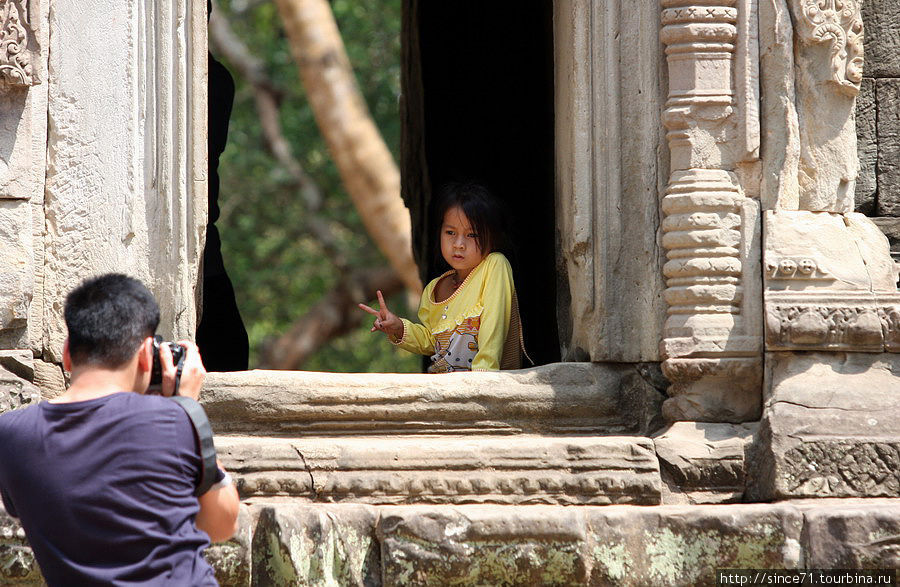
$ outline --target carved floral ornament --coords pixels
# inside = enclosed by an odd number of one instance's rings
[[[799,12],[797,27],[802,40],[808,43],[830,43],[832,80],[844,91],[854,96],[858,94],[863,72],[863,24],[859,0],[794,0]]]
[[[31,54],[27,48],[29,31],[26,27],[27,23],[27,0],[0,0],[0,81],[10,85],[29,86],[39,82],[33,71],[31,61]]]
[[[767,307],[766,327],[767,331],[767,346],[771,349],[826,349],[831,350],[900,352],[900,305],[877,306],[772,304]]]

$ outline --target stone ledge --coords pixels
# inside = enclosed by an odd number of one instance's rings
[[[459,373],[442,376],[414,374],[349,374],[277,371],[254,371],[230,373],[212,373],[207,376],[202,394],[204,406],[218,434],[280,435],[284,436],[358,434],[383,435],[419,433],[436,434],[457,434],[469,432],[500,434],[534,433],[557,434],[647,434],[660,424],[660,405],[665,396],[644,379],[635,364],[558,363],[524,370],[497,372]]]
[[[369,438],[338,437],[283,439],[248,437],[216,437],[217,451],[225,467],[232,473],[243,498],[281,496],[320,502],[356,502],[377,504],[422,503],[576,504],[602,505],[620,503],[659,505],[662,485],[653,441],[639,437],[544,437],[523,435],[514,437],[468,436]]]
[[[438,506],[369,506],[357,504],[306,504],[252,500],[243,506],[239,537],[206,551],[223,586],[260,585],[523,585],[546,584],[587,585],[714,585],[716,568],[899,568],[895,539],[900,531],[900,499],[825,499],[775,503],[691,506]],[[0,511],[0,583],[38,586],[41,582],[28,547],[17,533],[16,523]]]

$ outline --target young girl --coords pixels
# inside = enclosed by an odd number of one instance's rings
[[[408,351],[431,356],[430,374],[472,370],[477,371],[520,368],[521,364],[522,339],[518,306],[510,263],[501,252],[503,216],[499,204],[484,187],[471,184],[450,184],[442,190],[436,217],[441,221],[439,237],[441,255],[451,269],[429,283],[424,290],[418,314],[421,325],[399,318],[388,310],[381,292],[377,292],[380,311],[363,304],[358,307],[376,317],[371,331],[384,331],[393,343]]]

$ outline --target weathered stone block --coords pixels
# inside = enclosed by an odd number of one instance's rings
[[[664,396],[642,375],[639,366],[583,363],[558,363],[519,371],[455,373],[448,377],[413,374],[354,374],[266,371],[212,373],[205,379],[202,401],[217,433],[341,435],[349,433],[379,435],[425,432],[432,434],[455,434],[475,431],[500,434],[521,433],[645,434],[659,427],[660,405]]]
[[[258,523],[253,538],[253,585],[291,587],[297,585],[323,586],[328,585],[380,585],[380,553],[375,531],[377,510],[364,506],[302,506],[280,504],[260,507]]]
[[[900,569],[900,552],[897,538],[900,534],[900,500],[870,500],[876,503],[859,502],[848,505],[840,502],[809,506],[809,510],[804,507],[805,528],[803,540],[806,566],[810,568],[841,569]]]
[[[638,437],[542,437],[525,435],[512,437],[497,436],[374,438],[324,438],[280,439],[217,437],[217,451],[227,469],[235,476],[242,497],[293,496],[315,501],[354,502],[377,504],[426,503],[575,504],[608,504],[613,503],[660,504],[661,480],[652,441]]]
[[[251,583],[251,577],[252,557],[251,544],[253,532],[254,517],[251,512],[249,506],[241,504],[239,512],[238,523],[239,527],[237,532],[232,538],[225,542],[211,544],[203,554],[213,568],[220,586],[225,587],[249,587]]]
[[[41,398],[40,389],[26,380],[21,378],[4,368],[0,367],[0,413],[30,405],[39,402]]]
[[[797,210],[799,203],[799,164],[800,160],[799,125],[795,103],[794,34],[790,15],[785,1],[758,3],[759,23],[769,23],[759,28],[759,36],[761,133],[766,138],[761,143],[760,149],[762,170],[760,199],[763,210],[778,208],[786,210]]]
[[[34,378],[34,359],[31,350],[25,349],[12,349],[10,350],[0,350],[0,366],[15,375],[21,378],[32,382]]]
[[[900,217],[877,217],[871,219],[885,235],[888,239],[892,252],[900,252]]]
[[[668,166],[666,149],[659,149],[659,112],[666,98],[657,63],[661,43],[655,31],[659,10],[656,3],[630,3],[628,9],[606,13],[601,4],[558,3],[554,5],[555,111],[557,220],[560,294],[558,300],[561,350],[564,361],[660,361],[658,344],[666,309],[661,296],[664,286],[656,235],[659,227],[658,194]],[[605,46],[606,59],[593,58],[600,38],[612,38],[616,40]],[[609,91],[597,92],[598,79]],[[602,135],[595,135],[594,128],[603,129]],[[640,94],[641,100],[626,99]]]
[[[878,188],[876,176],[877,154],[877,115],[875,89],[875,80],[871,78],[863,78],[861,85],[860,93],[857,98],[856,110],[857,151],[860,164],[860,168],[856,183],[855,194],[855,211],[871,216],[875,212],[876,204],[876,193]]]
[[[878,202],[877,211],[878,216],[900,216],[900,79],[876,79],[876,99],[878,112],[877,127]]]
[[[378,525],[378,536],[382,545],[382,564],[384,585],[578,585],[587,583],[588,563],[584,547],[586,535],[582,512],[573,508],[557,508],[536,506],[521,508],[472,506],[436,509],[424,507],[383,508]]]
[[[866,0],[862,4],[862,13],[864,25],[864,31],[865,75],[875,77],[900,77],[900,0]]]
[[[743,493],[745,480],[745,449],[756,429],[757,424],[729,424],[686,422],[677,422],[653,439],[663,479],[668,486],[663,493],[663,503],[717,503],[739,500]]]
[[[897,392],[900,379],[900,355],[892,353],[769,353],[767,363],[769,388],[758,440],[753,448],[752,474],[748,480],[748,493],[751,499],[776,499],[818,497],[900,497],[900,396]]]
[[[33,364],[34,366],[34,384],[40,388],[43,399],[49,399],[61,395],[66,389],[66,378],[61,367],[57,364],[51,363],[36,359]]]
[[[895,268],[890,256],[888,243],[884,235],[870,219],[858,213],[840,214],[781,211],[767,211],[764,215],[763,231],[766,236],[764,245],[763,264],[767,294],[771,291],[884,292],[896,292]]]
[[[624,506],[586,509],[584,513],[589,529],[591,570],[589,584],[625,586],[664,585],[715,585],[715,570],[725,568],[797,568],[801,561],[800,543],[803,518],[795,508],[782,505],[663,506],[656,508],[639,508]]]
[[[32,296],[33,267],[31,206],[27,201],[4,199],[0,196],[0,348],[28,348],[26,330],[29,306]]]
[[[43,584],[39,568],[31,549],[26,540],[24,531],[16,520],[10,516],[0,506],[0,584],[7,585],[39,585]]]
[[[155,5],[152,18],[138,19],[133,5],[102,0],[86,12],[78,3],[55,3],[42,27],[53,39],[53,50],[48,52],[48,104],[44,111],[46,137],[41,144],[47,162],[39,177],[47,179],[39,193],[47,216],[44,283],[44,358],[59,363],[66,333],[62,313],[64,296],[87,277],[115,270],[143,280],[155,295],[161,310],[160,332],[168,341],[193,337],[196,327],[196,290],[207,211],[200,203],[206,192],[206,82],[205,77],[206,27],[202,18],[192,17],[190,3]]]

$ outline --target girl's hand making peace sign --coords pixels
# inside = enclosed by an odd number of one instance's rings
[[[376,310],[362,303],[358,304],[358,307],[375,317],[374,323],[371,329],[372,332],[379,330],[389,335],[395,339],[401,339],[404,332],[403,322],[394,314],[388,310],[386,303],[380,290],[378,290],[377,295],[380,307],[380,310]]]

